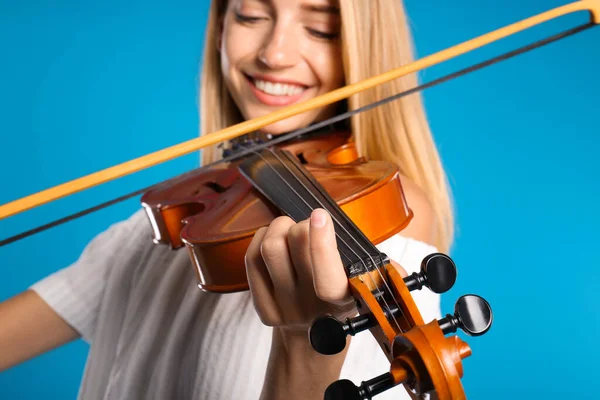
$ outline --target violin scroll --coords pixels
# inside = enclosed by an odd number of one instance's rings
[[[377,322],[370,313],[353,318],[347,318],[344,323],[329,315],[318,318],[313,324],[309,332],[309,338],[314,349],[321,354],[328,355],[339,353],[345,348],[347,335],[353,335],[376,326]],[[450,289],[456,281],[457,271],[454,263],[447,255],[440,253],[432,253],[424,258],[421,263],[421,272],[402,278],[409,291],[420,290],[424,286],[437,293],[443,293]],[[391,306],[389,310],[384,312],[388,318],[398,313],[398,307]]]
[[[452,287],[456,279],[456,266],[449,256],[441,253],[433,253],[423,259],[420,271],[402,279],[391,263],[385,266],[378,288],[372,290],[364,283],[372,283],[373,279],[362,276],[352,286],[358,306],[359,316],[341,322],[329,315],[316,319],[309,333],[310,339],[314,349],[323,354],[334,354],[344,349],[347,335],[353,335],[366,330],[371,331],[390,361],[390,371],[364,382],[358,387],[348,380],[339,380],[331,384],[325,394],[325,400],[348,399],[369,399],[400,384],[404,384],[408,391],[417,396],[434,393],[437,400],[453,400],[466,398],[461,383],[463,373],[462,360],[471,355],[471,348],[456,335],[446,337],[460,329],[470,336],[484,335],[491,327],[493,316],[491,307],[485,299],[473,294],[461,296],[455,304],[455,313],[425,324],[409,292],[426,287],[437,293],[443,293]],[[391,289],[384,293],[380,290],[381,286]]]

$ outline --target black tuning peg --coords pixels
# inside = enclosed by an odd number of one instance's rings
[[[485,334],[491,327],[493,316],[491,307],[487,301],[481,297],[476,295],[464,295],[459,298],[455,305],[455,315],[448,314],[445,318],[440,319],[438,322],[443,333],[447,334],[456,332],[459,327],[461,329],[470,336],[479,336]]]
[[[324,400],[362,400],[365,398],[361,392],[360,388],[355,385],[349,380],[343,379],[345,380],[339,380],[331,384],[326,390],[324,396]]]
[[[334,317],[329,315],[317,318],[313,323],[309,331],[309,337],[312,347],[318,352],[325,355],[331,355],[339,353],[346,347],[346,335],[353,335],[373,327],[377,324],[376,320],[369,314],[360,315],[354,318],[347,318],[344,323]],[[384,315],[389,318],[398,313],[399,309],[395,306],[391,306],[388,311],[384,311]]]
[[[424,258],[421,263],[421,272],[412,274],[404,278],[404,282],[410,291],[419,290],[424,286],[436,293],[443,293],[449,290],[455,283],[457,275],[457,270],[455,264],[447,255],[440,253],[432,253]]]
[[[340,352],[346,347],[346,336],[355,334],[370,328],[375,325],[375,321],[371,318],[370,314],[351,318],[347,318],[345,324],[332,316],[324,316],[315,320],[309,331],[309,337],[312,347],[318,352],[325,355],[332,355]]]
[[[318,352],[325,355],[332,355],[340,352],[346,347],[346,337],[349,333],[350,324],[341,322],[332,316],[324,316],[315,320],[309,331],[309,337],[312,347]]]
[[[392,374],[388,372],[370,380],[362,383],[360,387],[357,387],[354,383],[347,379],[339,380],[331,384],[327,389],[324,396],[324,400],[369,400],[376,395],[395,386],[394,380]]]

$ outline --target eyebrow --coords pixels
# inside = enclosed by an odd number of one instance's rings
[[[302,9],[307,11],[320,13],[331,14],[339,16],[340,15],[340,11],[339,7],[335,6],[326,5],[308,4],[305,3],[301,5]],[[267,4],[271,5],[271,0],[255,0],[260,3]]]
[[[308,4],[304,4],[300,7],[303,9],[314,12],[325,13],[330,14],[339,15],[340,13],[339,7],[334,6],[322,5]]]

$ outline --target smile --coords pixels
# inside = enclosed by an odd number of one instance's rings
[[[261,102],[267,105],[273,106],[280,105],[288,105],[298,100],[306,90],[306,86],[285,82],[276,82],[255,78],[248,75],[245,75],[256,98]]]

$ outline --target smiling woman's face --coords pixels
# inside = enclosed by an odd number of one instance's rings
[[[220,44],[221,66],[228,89],[245,119],[254,119],[282,108],[320,95],[342,86],[344,81],[340,39],[340,18],[337,0],[230,0],[223,22]],[[333,115],[334,105],[324,109],[316,109],[278,122],[262,129],[265,133],[278,134],[294,130]]]

